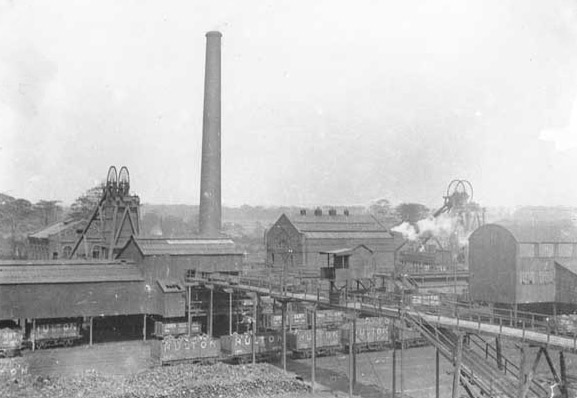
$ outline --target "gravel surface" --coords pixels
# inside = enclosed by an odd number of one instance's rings
[[[165,398],[187,397],[220,398],[236,397],[241,398],[266,397],[297,397],[307,393],[309,389],[307,385],[273,366],[265,364],[238,366],[219,364],[208,366],[183,364],[172,366],[155,368],[130,376],[116,376],[104,375],[94,371],[88,371],[78,376],[47,377],[24,374],[0,379],[0,393],[1,397],[86,398]]]

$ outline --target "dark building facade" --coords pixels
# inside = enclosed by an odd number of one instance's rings
[[[48,319],[57,318],[143,314],[147,313],[150,297],[143,283],[144,279],[139,269],[132,262],[108,261],[52,261],[4,262],[0,263],[0,319]]]
[[[176,309],[168,304],[174,296],[174,292],[166,290],[166,286],[173,285],[184,286],[184,281],[191,278],[198,277],[211,273],[225,273],[238,274],[242,269],[243,253],[239,251],[233,241],[227,238],[203,238],[199,237],[185,238],[141,238],[132,236],[119,254],[118,259],[131,260],[135,262],[143,275],[146,288],[152,297],[151,306],[148,313],[164,316],[174,316],[175,312],[185,316],[184,301],[180,310]],[[184,288],[177,292],[184,298]]]
[[[322,267],[327,267],[327,252],[338,250],[351,250],[362,245],[372,252],[371,267],[376,272],[391,272],[394,267],[395,249],[400,243],[391,233],[373,217],[369,215],[350,215],[345,212],[338,214],[331,210],[326,214],[318,209],[310,214],[302,210],[300,215],[289,215],[284,214],[268,229],[265,235],[267,258],[267,266],[275,268],[283,268],[287,270],[301,270],[318,271]]]
[[[75,244],[79,237],[78,229],[82,230],[86,224],[86,220],[67,220],[57,222],[31,234],[28,237],[27,257],[32,260],[38,260],[65,259],[69,257]],[[101,239],[91,239],[87,243],[90,253],[100,253]]]
[[[487,224],[477,229],[469,238],[470,295],[472,300],[491,303],[522,304],[554,303],[558,305],[577,305],[577,234],[574,229],[547,224],[503,224]]]

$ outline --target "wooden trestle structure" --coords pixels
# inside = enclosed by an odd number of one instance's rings
[[[402,297],[380,297],[366,293],[360,294],[348,293],[339,304],[329,301],[329,291],[307,288],[306,284],[276,284],[269,278],[229,276],[218,275],[213,277],[188,279],[186,284],[189,301],[193,289],[206,288],[211,290],[220,289],[232,296],[234,291],[248,293],[254,297],[255,308],[259,296],[268,296],[282,303],[282,364],[286,371],[286,316],[287,302],[309,303],[312,312],[320,306],[349,312],[353,321],[358,316],[377,316],[390,318],[394,324],[402,322],[416,330],[436,348],[436,397],[439,397],[439,357],[443,356],[452,363],[454,368],[453,397],[458,397],[460,387],[472,398],[492,396],[521,398],[528,397],[549,397],[549,391],[533,379],[540,359],[544,356],[562,397],[568,398],[565,353],[577,353],[577,336],[558,336],[549,328],[543,315],[517,312],[509,314],[488,313],[486,309],[450,302],[436,301],[428,305],[421,299],[418,306]],[[504,357],[501,347],[501,339],[514,341],[520,352],[520,365],[516,364]],[[352,397],[355,380],[355,348],[350,344],[350,393]],[[559,350],[559,372],[555,368],[549,350]],[[396,392],[396,354],[393,347],[393,397]],[[207,331],[212,334],[212,312],[213,304],[210,300]],[[530,349],[538,350],[533,364],[527,363]],[[314,352],[311,379],[315,380],[315,360]],[[484,355],[479,355],[473,348],[484,351]],[[252,326],[256,333],[256,318]],[[494,345],[488,341],[494,339]]]

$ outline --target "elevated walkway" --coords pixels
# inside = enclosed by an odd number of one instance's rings
[[[573,353],[577,353],[577,335],[571,336],[558,335],[548,327],[546,320],[542,315],[534,314],[530,316],[522,314],[502,314],[488,313],[486,308],[477,308],[446,301],[438,297],[428,302],[421,300],[419,305],[412,305],[404,297],[374,297],[368,294],[347,294],[344,302],[337,304],[330,304],[328,290],[317,288],[315,289],[292,278],[292,284],[275,283],[271,278],[252,278],[233,276],[220,276],[216,278],[195,278],[187,280],[187,284],[192,286],[205,285],[214,285],[239,291],[252,292],[272,297],[280,301],[297,301],[327,306],[342,310],[355,310],[367,315],[388,317],[398,319],[403,313],[416,319],[421,319],[431,325],[453,330],[505,338],[520,342]]]

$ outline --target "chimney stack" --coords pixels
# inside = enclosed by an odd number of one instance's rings
[[[199,221],[199,233],[204,236],[217,236],[221,230],[221,41],[222,33],[215,31],[207,32],[205,75],[203,125],[202,152],[200,196]]]

